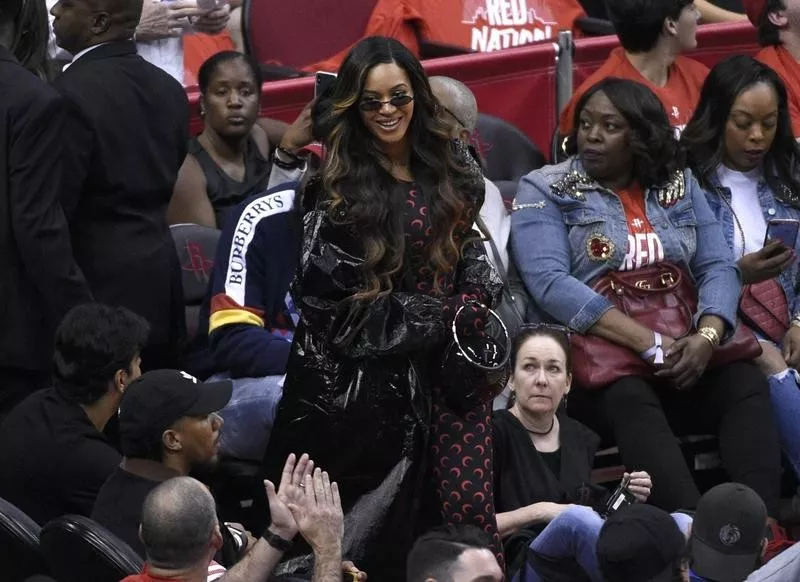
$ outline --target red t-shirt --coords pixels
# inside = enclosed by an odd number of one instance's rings
[[[459,46],[482,52],[488,52],[522,45],[557,37],[559,30],[571,30],[577,18],[585,15],[578,0],[410,0],[421,15],[428,30],[428,40]]]
[[[764,48],[756,55],[756,59],[774,69],[779,75],[786,86],[788,97],[789,110],[792,124],[793,133],[796,138],[800,138],[800,65],[783,46],[772,46]]]
[[[162,577],[156,576],[150,573],[146,563],[141,573],[124,578],[121,582],[181,582],[182,578],[172,577]],[[212,582],[217,580],[223,576],[226,572],[225,568],[214,561],[209,564],[208,571],[207,582]]]
[[[709,70],[706,66],[697,61],[679,55],[670,68],[667,82],[664,87],[656,86],[644,77],[628,60],[622,47],[618,47],[613,50],[604,64],[580,85],[567,106],[561,113],[559,130],[562,135],[567,135],[573,128],[574,109],[581,96],[596,83],[607,77],[617,77],[640,82],[652,90],[660,100],[672,125],[680,131],[689,121],[699,100],[701,89]]]
[[[628,227],[628,243],[624,261],[619,270],[624,271],[636,270],[664,260],[664,250],[661,242],[646,214],[644,194],[641,188],[637,185],[632,185],[629,189],[619,191],[617,195],[623,206]]]

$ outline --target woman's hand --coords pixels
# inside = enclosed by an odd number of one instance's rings
[[[227,3],[221,6],[199,16],[193,22],[194,28],[200,32],[211,35],[215,35],[220,33],[225,30],[229,21],[231,8]]]
[[[192,0],[177,0],[170,2],[161,2],[157,0],[144,0],[141,17],[136,29],[136,40],[145,42],[181,36],[186,28],[190,26],[190,19],[201,15],[202,11],[197,6],[196,2]]]
[[[789,329],[784,336],[783,343],[782,353],[784,360],[788,366],[793,368],[796,370],[800,369],[800,328],[794,325],[790,325]]]
[[[770,376],[781,373],[787,369],[787,365],[784,356],[781,352],[772,342],[766,341],[759,342],[762,349],[762,354],[754,361],[765,376]]]
[[[552,521],[562,513],[573,506],[572,504],[564,504],[549,502],[539,502],[535,504],[541,516],[540,523],[549,523]]]
[[[295,120],[286,130],[280,142],[280,147],[292,153],[308,145],[313,141],[312,128],[312,118],[311,113],[314,101],[308,103]]]
[[[652,480],[648,473],[644,471],[636,471],[631,473],[625,473],[624,477],[630,476],[630,480],[628,488],[638,502],[645,503],[649,497],[652,487]]]
[[[658,377],[670,380],[680,390],[685,390],[694,386],[704,372],[707,365],[713,354],[713,348],[709,341],[699,334],[695,334],[676,340],[665,354],[666,361],[664,367],[655,373]]]
[[[741,272],[743,284],[758,283],[778,276],[791,265],[795,257],[793,250],[784,246],[779,240],[775,239],[767,243],[763,248],[756,252],[744,255],[738,262],[738,266]]]

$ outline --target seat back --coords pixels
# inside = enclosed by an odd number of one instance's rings
[[[486,163],[484,170],[485,176],[497,185],[507,206],[513,201],[519,180],[528,173],[546,164],[546,158],[533,142],[515,126],[500,118],[481,113],[478,119],[474,140]]]
[[[53,576],[60,582],[117,582],[130,575],[138,573],[142,569],[143,560],[133,549],[106,529],[87,517],[75,515],[65,515],[50,522],[42,528],[40,536],[42,552]]]
[[[47,570],[40,549],[39,539],[40,527],[30,517],[15,506],[0,497],[0,559],[2,575],[2,579],[11,582],[17,582],[36,574],[46,574]]]
[[[377,0],[349,0],[342,2],[331,0],[300,0],[268,2],[263,0],[243,0],[243,34],[247,52],[263,63],[279,63],[296,69],[331,57],[359,40],[363,37]]]
[[[198,330],[200,308],[204,300],[210,280],[220,234],[220,230],[194,224],[178,224],[170,227],[182,271],[182,281],[186,314],[187,338],[190,343],[196,335]]]

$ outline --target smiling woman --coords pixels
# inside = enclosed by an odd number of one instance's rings
[[[483,177],[466,149],[452,140],[421,64],[400,42],[373,36],[357,43],[341,67],[335,86],[314,105],[313,116],[316,137],[325,144],[326,156],[319,176],[312,177],[302,192],[306,215],[304,258],[294,291],[301,318],[296,331],[283,394],[266,456],[266,476],[275,480],[289,451],[308,452],[339,484],[348,525],[346,553],[373,577],[386,581],[403,580],[405,557],[417,533],[440,523],[472,523],[494,535],[495,550],[499,550],[491,492],[491,432],[489,403],[492,387],[489,380],[446,390],[441,363],[458,310],[462,311],[455,324],[461,337],[481,335],[489,307],[502,285],[472,227],[484,198]]]

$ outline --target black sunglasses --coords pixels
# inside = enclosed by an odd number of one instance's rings
[[[359,107],[362,111],[379,111],[385,104],[389,104],[396,108],[404,107],[409,104],[414,100],[413,96],[406,94],[396,95],[387,100],[369,99],[360,100]]]

